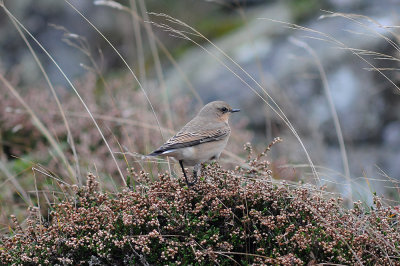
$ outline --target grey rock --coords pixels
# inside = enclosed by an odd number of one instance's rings
[[[400,153],[400,143],[396,132],[398,124],[387,127],[387,117],[390,113],[391,120],[400,121],[398,106],[399,96],[393,93],[393,86],[381,75],[374,71],[367,71],[371,66],[352,53],[348,48],[354,48],[393,54],[394,50],[382,36],[391,37],[388,32],[364,20],[368,28],[347,19],[339,17],[320,19],[313,18],[305,26],[324,34],[319,34],[309,31],[287,29],[285,25],[261,18],[291,22],[292,18],[288,7],[281,2],[267,6],[252,15],[248,24],[237,31],[214,42],[218,47],[231,57],[258,82],[279,104],[300,134],[315,163],[343,172],[337,136],[321,78],[316,67],[316,63],[306,50],[293,44],[290,39],[305,41],[315,51],[326,72],[331,96],[337,112],[349,154],[357,154],[349,159],[352,176],[362,175],[362,167],[384,161],[393,176],[400,176],[400,169],[393,166],[399,163],[398,156],[389,156],[388,147]],[[205,102],[217,99],[222,99],[244,110],[243,114],[251,118],[251,127],[257,131],[259,139],[265,137],[264,129],[269,118],[275,123],[282,125],[279,130],[273,132],[272,136],[284,136],[292,150],[285,153],[289,160],[306,162],[305,157],[299,145],[291,145],[297,142],[285,126],[280,118],[269,109],[266,116],[264,110],[266,105],[257,94],[247,87],[246,82],[266,100],[266,93],[260,88],[236,66],[211,45],[203,46],[212,56],[197,48],[190,50],[180,59],[179,63]],[[394,12],[400,12],[400,7],[388,1],[385,7],[379,9],[373,4],[371,10],[365,9],[362,13],[385,25],[397,25],[395,18],[387,13],[388,7]],[[174,69],[168,73],[167,85],[172,96],[187,91],[180,75]],[[371,56],[362,56],[373,64],[378,66],[383,62]],[[239,78],[219,62],[219,59],[237,74]],[[323,143],[314,143],[314,139],[322,139]],[[385,72],[392,80],[395,75]],[[317,40],[312,38],[323,38],[327,41]],[[340,160],[330,160],[334,157]],[[367,148],[368,154],[363,153]]]

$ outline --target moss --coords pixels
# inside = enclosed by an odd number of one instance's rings
[[[324,7],[324,5],[323,1],[317,0],[288,0],[292,15],[294,19],[294,23],[301,23],[303,22],[312,15],[315,15],[318,11]]]

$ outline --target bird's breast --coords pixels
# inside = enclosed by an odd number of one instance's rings
[[[197,150],[195,146],[193,147],[187,147],[182,149],[181,152],[181,156],[184,158],[191,158],[196,157]]]
[[[182,158],[186,163],[187,166],[191,165],[191,166],[218,158],[225,147],[227,143],[227,138],[224,139],[219,141],[216,141],[205,143],[191,147],[186,148],[182,150]]]

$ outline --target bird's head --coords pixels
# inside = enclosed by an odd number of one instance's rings
[[[198,115],[208,119],[215,119],[219,121],[222,121],[227,122],[229,118],[231,113],[238,112],[241,110],[239,109],[233,109],[230,105],[225,102],[221,101],[215,101],[207,104],[201,109]]]

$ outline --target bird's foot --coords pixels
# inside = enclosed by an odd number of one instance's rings
[[[197,182],[198,180],[197,175],[197,171],[194,170],[193,173],[193,179],[192,177],[193,181],[191,182],[190,183],[187,177],[185,173],[185,179],[188,187],[190,187],[194,186]]]
[[[183,165],[183,163],[180,159],[179,163],[182,169],[182,171],[184,175],[186,183],[189,188],[193,186],[197,183],[197,174],[198,173],[194,174],[194,182],[189,182],[188,178],[186,174],[186,172]]]
[[[197,183],[198,179],[197,172],[198,172],[195,168],[193,171],[193,182],[190,184],[195,185]]]

